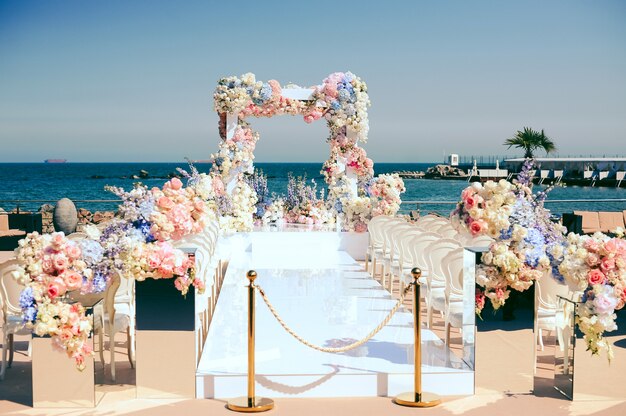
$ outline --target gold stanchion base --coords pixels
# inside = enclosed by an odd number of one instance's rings
[[[240,412],[261,412],[271,410],[274,406],[274,401],[268,398],[259,397],[255,397],[253,400],[249,400],[248,397],[240,397],[233,399],[229,400],[226,407],[230,410]]]
[[[423,393],[420,395],[418,395],[414,392],[407,392],[399,395],[394,399],[394,402],[399,405],[411,407],[433,407],[441,404],[441,400],[439,396],[435,394],[431,393]]]

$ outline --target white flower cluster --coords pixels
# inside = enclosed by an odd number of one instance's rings
[[[267,206],[262,218],[262,223],[265,225],[276,223],[281,223],[283,220],[285,207],[284,204],[284,199],[279,198],[271,202],[271,204]]]
[[[217,87],[214,93],[214,108],[217,113],[235,113],[241,111],[252,102],[247,89],[256,87],[255,75],[251,73],[247,73],[240,78],[233,76],[220,79]]]
[[[255,205],[258,200],[254,191],[244,180],[240,178],[237,183],[231,195],[232,211],[230,214],[220,217],[219,221],[221,229],[227,234],[237,232],[247,232],[252,230],[254,225],[253,215],[256,211]]]

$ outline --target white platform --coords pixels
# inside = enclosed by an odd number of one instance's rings
[[[197,395],[201,398],[228,398],[246,394],[247,338],[246,270],[254,269],[258,272],[257,282],[265,291],[284,320],[300,335],[317,345],[338,346],[363,337],[381,322],[395,303],[391,296],[358,265],[346,252],[328,249],[328,234],[313,232],[306,236],[308,240],[319,243],[319,250],[285,250],[284,243],[293,244],[292,238],[282,233],[273,233],[277,239],[271,245],[268,236],[251,233],[251,251],[239,251],[232,257],[197,373]],[[366,344],[345,354],[322,353],[304,346],[286,332],[271,314],[261,298],[257,295],[256,378],[257,395],[271,397],[333,397],[390,396],[413,389],[413,326],[411,313],[401,310],[383,330]],[[423,329],[423,389],[443,395],[459,395],[474,394],[474,373],[464,362],[454,356],[432,332]]]

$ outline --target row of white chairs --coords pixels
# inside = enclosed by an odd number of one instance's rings
[[[493,240],[485,237],[473,238],[469,234],[457,232],[448,219],[428,214],[414,223],[410,223],[400,218],[381,216],[373,218],[369,225],[370,238],[366,259],[366,269],[371,271],[373,277],[380,277],[381,283],[392,293],[396,283],[400,292],[413,280],[411,270],[415,267],[421,268],[422,273],[419,283],[425,290],[424,296],[426,304],[428,328],[432,327],[434,310],[439,311],[444,318],[446,331],[446,343],[449,343],[450,327],[461,327],[462,320],[463,290],[462,282],[463,246],[488,246]]]
[[[195,272],[197,277],[204,281],[205,285],[205,290],[204,294],[196,296],[196,306],[197,322],[196,333],[197,353],[196,360],[199,361],[206,338],[208,334],[209,326],[213,318],[218,296],[222,286],[224,274],[223,267],[223,262],[218,248],[219,230],[219,225],[216,221],[212,221],[205,228],[203,232],[196,234],[187,236],[175,243],[175,246],[179,248],[195,248]]]

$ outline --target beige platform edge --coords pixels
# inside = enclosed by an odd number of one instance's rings
[[[181,398],[192,399],[196,397],[195,388],[196,358],[196,341],[194,331],[170,331],[136,330],[136,398],[142,398],[177,399]]]
[[[33,408],[50,408],[95,407],[95,387],[94,358],[90,357],[85,360],[85,370],[79,371],[76,367],[74,360],[60,356],[60,352],[53,347],[50,337],[32,337],[32,368]],[[93,343],[92,338],[88,342]]]

